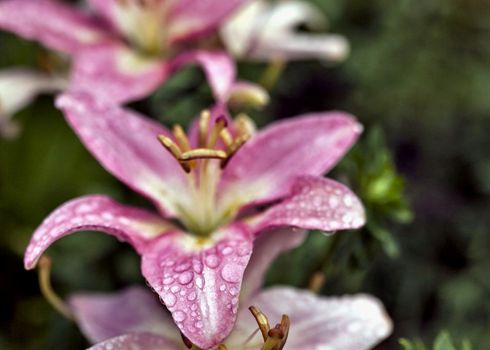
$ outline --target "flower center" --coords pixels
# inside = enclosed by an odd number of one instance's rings
[[[159,55],[165,53],[168,48],[168,35],[166,23],[168,11],[168,1],[154,0],[117,0],[116,13],[120,29],[132,45],[148,55]]]
[[[186,205],[178,205],[179,217],[188,230],[195,234],[202,236],[208,236],[219,227],[230,221],[235,215],[238,209],[238,204],[225,208],[220,208],[216,205],[217,189],[221,173],[233,156],[251,136],[250,119],[244,114],[237,116],[234,122],[234,134],[229,129],[225,117],[218,117],[210,128],[210,111],[204,111],[200,114],[197,147],[193,149],[188,138],[180,125],[175,125],[172,131],[175,141],[165,135],[159,135],[158,139],[168,152],[172,154],[188,175],[192,191],[192,200]]]

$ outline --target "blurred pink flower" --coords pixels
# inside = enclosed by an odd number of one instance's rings
[[[202,66],[218,100],[227,100],[235,74],[234,63],[226,53],[194,49],[190,49],[193,40],[216,30],[220,23],[246,0],[213,0],[199,1],[183,0],[179,1],[161,0],[89,0],[90,11],[79,9],[50,0],[6,0],[0,2],[0,29],[11,31],[25,38],[39,41],[48,47],[65,53],[73,57],[72,78],[72,86],[96,93],[99,98],[106,98],[118,102],[125,102],[143,97],[153,90],[184,64],[195,62]]]
[[[320,176],[333,167],[356,140],[362,128],[353,117],[342,112],[314,113],[278,122],[255,134],[251,121],[242,116],[233,122],[221,107],[215,107],[210,114],[206,112],[190,127],[188,139],[181,128],[174,128],[173,134],[158,123],[123,108],[83,93],[70,93],[59,98],[58,105],[84,144],[107,170],[134,190],[150,199],[158,209],[158,213],[122,205],[104,196],[92,195],[72,200],[54,211],[35,232],[25,254],[25,267],[32,269],[46,248],[56,240],[75,231],[90,230],[103,231],[131,244],[142,257],[142,272],[149,284],[160,296],[183,333],[199,347],[208,348],[217,344],[228,335],[234,324],[242,278],[252,251],[254,239],[261,233],[280,228],[318,229],[328,232],[361,227],[365,221],[364,209],[358,198],[346,186]],[[203,327],[194,327],[199,316]],[[236,293],[220,293],[223,287]]]
[[[292,350],[310,350],[319,349],[340,350],[368,350],[392,333],[392,324],[380,301],[369,295],[358,295],[326,298],[318,296],[310,292],[287,287],[274,287],[263,290],[254,289],[251,294],[241,295],[237,321],[230,335],[221,341],[231,350],[261,350],[264,341],[260,332],[256,332],[257,324],[247,308],[252,305],[259,308],[272,324],[279,321],[284,313],[288,316],[291,323],[285,349]],[[91,348],[95,350],[110,349],[131,349],[137,346],[149,350],[186,350],[179,331],[165,311],[158,308],[158,301],[151,292],[140,287],[130,287],[118,293],[110,294],[74,294],[68,301],[78,325],[91,343],[99,343]],[[261,254],[254,251],[244,282],[245,286],[258,284],[270,262],[279,252],[301,243],[295,236],[276,231],[269,234],[256,245]],[[227,288],[224,284],[220,287],[220,295],[229,295],[236,296],[236,290]],[[197,330],[204,325],[203,318],[195,321],[194,326]],[[274,252],[264,261],[264,252]]]
[[[346,38],[341,35],[335,34],[300,32],[296,29],[302,24],[312,29],[325,29],[327,23],[320,10],[307,1],[287,0],[273,3],[265,0],[251,0],[223,23],[220,30],[222,38],[228,50],[238,58],[261,61],[267,61],[273,59],[287,60],[308,59],[315,58],[332,61],[340,61],[345,59],[349,52],[349,44]]]

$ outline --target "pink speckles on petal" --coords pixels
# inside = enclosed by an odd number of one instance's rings
[[[169,131],[158,123],[107,101],[101,101],[92,95],[78,92],[63,95],[57,99],[57,105],[64,113],[69,123],[89,150],[105,168],[131,188],[151,199],[162,212],[174,212],[176,200],[186,198],[189,182],[185,172],[172,155],[164,149],[157,139],[157,135],[170,135]]]
[[[372,348],[392,332],[392,323],[387,315],[381,302],[372,296],[366,295],[345,296],[332,298],[320,297],[308,291],[304,291],[286,287],[276,287],[259,292],[249,303],[258,307],[272,320],[279,320],[282,314],[286,314],[290,317],[291,323],[287,344],[287,350],[323,349],[340,350],[367,350]],[[245,308],[240,313],[235,330],[227,341],[230,348],[240,345],[258,327]]]
[[[178,350],[182,348],[174,343],[160,336],[150,333],[130,333],[106,340],[91,347],[87,350],[136,350],[140,349],[149,350]]]
[[[55,1],[45,0],[8,0],[0,2],[0,28],[11,31],[27,39],[37,40],[50,48],[71,54],[74,54],[84,48],[103,41],[110,41],[109,34],[81,11]]]
[[[169,77],[167,62],[161,60],[151,59],[141,56],[136,52],[127,47],[122,43],[111,43],[92,47],[88,50],[84,50],[77,55],[74,60],[72,74],[72,89],[89,92],[95,95],[99,99],[104,99],[116,103],[127,103],[147,96]]]
[[[169,229],[171,225],[157,215],[144,210],[122,205],[104,196],[96,195],[78,198],[66,203],[57,209],[47,217],[35,232],[26,250],[24,261],[25,267],[29,269],[33,268],[44,251],[54,242],[60,238],[74,232],[87,230],[104,232],[115,236],[120,240],[128,242],[141,254],[148,241]]]
[[[183,233],[174,233],[161,238],[154,242],[143,255],[142,267],[143,273],[149,283],[160,296],[162,301],[172,313],[174,320],[185,336],[199,347],[205,349],[217,346],[227,335],[233,327],[238,307],[238,293],[240,289],[242,277],[252,251],[252,236],[241,226],[235,225],[224,228],[213,234],[213,238],[209,238],[207,243]],[[237,254],[240,250],[241,255]]]
[[[320,175],[331,169],[348,150],[358,137],[362,129],[359,123],[350,115],[340,112],[311,114],[289,119],[275,123],[260,131],[241,148],[229,162],[223,172],[220,187],[220,201],[225,206],[238,200],[247,203],[271,201],[288,194],[292,184],[299,175]]]
[[[308,176],[298,178],[292,188],[290,196],[280,203],[272,207],[262,214],[258,216],[255,229],[259,231],[265,229],[273,227],[286,227],[290,226],[307,229],[316,229],[330,232],[338,230],[360,228],[365,222],[365,214],[364,209],[359,199],[345,186],[332,180],[325,178]]]

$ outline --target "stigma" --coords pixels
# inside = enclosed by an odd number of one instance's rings
[[[157,135],[158,139],[165,148],[180,164],[185,172],[189,173],[196,169],[199,160],[215,159],[219,161],[222,169],[226,166],[235,153],[242,147],[251,136],[252,131],[250,120],[246,115],[242,114],[238,115],[234,121],[235,135],[230,132],[225,117],[221,116],[216,119],[214,125],[210,125],[210,113],[207,109],[200,113],[199,125],[198,144],[196,148],[192,148],[189,139],[180,125],[174,125],[172,132],[174,140],[164,135]],[[218,145],[219,139],[223,145]]]

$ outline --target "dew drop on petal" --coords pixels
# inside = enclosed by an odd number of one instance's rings
[[[206,255],[205,261],[206,265],[211,268],[215,268],[219,265],[220,261],[219,257],[217,255],[211,254],[207,256]]]
[[[168,307],[174,306],[176,302],[176,296],[170,293],[168,293],[164,295],[163,300],[164,304]]]
[[[231,264],[226,264],[221,271],[221,277],[226,281],[231,283],[235,283],[240,282],[241,278],[241,270],[238,265],[233,264],[229,263]]]
[[[179,275],[178,280],[180,284],[185,285],[191,282],[193,278],[193,273],[190,271],[186,271]]]
[[[173,317],[176,322],[181,322],[185,320],[186,319],[186,315],[183,311],[179,310],[177,310],[173,312]]]
[[[195,283],[198,288],[203,289],[204,285],[204,281],[202,277],[201,276],[197,276],[195,280]]]

